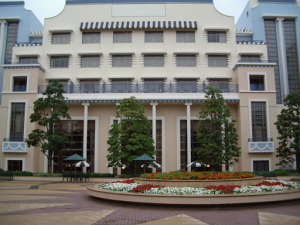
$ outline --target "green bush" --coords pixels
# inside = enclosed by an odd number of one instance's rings
[[[135,177],[131,174],[122,174],[117,176],[119,177],[117,178],[131,178]]]
[[[276,170],[273,172],[277,175],[275,176],[285,176],[289,175],[289,172],[287,170],[279,169],[277,170]]]
[[[90,177],[106,178],[112,178],[115,176],[113,174],[107,173],[90,173]]]
[[[271,171],[256,171],[258,172],[254,172],[256,176],[271,177],[276,177],[277,176],[275,172]]]
[[[28,171],[12,171],[14,176],[33,176],[33,173]]]
[[[34,173],[33,176],[38,177],[62,177],[62,173],[51,173],[53,174],[49,173]]]

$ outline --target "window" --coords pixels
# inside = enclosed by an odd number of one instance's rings
[[[25,113],[25,103],[11,103],[11,107],[10,126],[10,140],[19,141],[23,141],[24,135],[24,131]]]
[[[113,55],[112,58],[112,67],[131,67],[132,65],[132,55]]]
[[[13,79],[13,92],[26,92],[27,86],[27,76],[14,76]]]
[[[265,75],[251,75],[249,76],[250,84],[250,90],[253,91],[265,91],[264,76]]]
[[[23,160],[7,160],[7,170],[10,171],[22,171],[23,169]]]
[[[34,56],[30,57],[19,57],[19,63],[22,64],[37,64],[38,62],[38,58]]]
[[[177,79],[177,92],[182,93],[190,93],[197,92],[197,80],[195,79]]]
[[[132,41],[132,32],[114,32],[113,35],[113,43],[131,43]]]
[[[145,42],[148,43],[162,43],[163,41],[163,31],[145,31]]]
[[[144,55],[144,66],[147,67],[163,67],[164,65],[164,55]]]
[[[59,83],[63,85],[64,93],[72,92],[72,90],[70,90],[74,87],[71,85],[69,85],[69,80],[59,80]],[[49,81],[50,83],[50,80]]]
[[[69,64],[69,56],[52,56],[50,60],[50,68],[68,68]]]
[[[195,32],[193,31],[177,31],[176,34],[176,42],[179,43],[195,43]]]
[[[207,34],[208,42],[213,42],[226,43],[227,39],[226,41],[226,32],[224,31],[207,31]]]
[[[160,93],[164,92],[164,80],[162,79],[145,79],[144,82],[144,87],[145,93]]]
[[[82,42],[83,44],[92,43],[100,43],[101,33],[99,32],[86,32],[82,33]]]
[[[84,68],[95,67],[99,67],[100,65],[100,56],[81,56],[81,67]]]
[[[53,33],[52,36],[52,44],[70,44],[70,37],[71,37],[70,33]]]
[[[241,55],[241,61],[244,62],[260,62],[261,60],[260,61],[260,56],[258,55]]]
[[[131,91],[131,80],[125,79],[127,80],[113,80],[111,81],[112,87],[112,93],[130,93]]]
[[[268,138],[267,131],[267,123],[266,106],[266,102],[251,102],[252,130],[252,141],[255,142],[267,141],[267,136]]]
[[[17,42],[18,38],[19,22],[11,22],[7,21],[6,41],[6,46],[4,47],[5,51],[5,52],[4,64],[11,64],[13,48],[14,46]]]
[[[228,59],[227,55],[208,55],[208,63],[209,67],[227,67],[228,65]]]
[[[80,93],[98,93],[99,91],[99,80],[81,80],[80,83]]]
[[[269,171],[269,160],[257,160],[253,161],[253,172],[265,171]]]
[[[179,67],[196,67],[196,55],[176,55],[176,66]]]

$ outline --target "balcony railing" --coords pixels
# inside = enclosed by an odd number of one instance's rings
[[[13,92],[26,92],[26,89],[27,85],[14,85],[13,88]]]
[[[273,138],[250,138],[248,139],[249,143],[249,153],[273,153],[275,148],[274,145]]]
[[[27,148],[26,139],[22,138],[4,138],[2,144],[2,152],[9,153],[27,153]]]
[[[205,93],[208,86],[210,86],[219,89],[223,93],[238,93],[238,84],[229,84],[219,83],[209,84],[205,83],[199,84],[194,83],[188,84],[166,83],[165,84],[159,83],[157,84],[153,83],[149,84],[139,83],[138,82],[134,84],[130,83],[116,83],[118,84],[104,82],[100,84],[83,84],[73,85],[75,84],[64,85],[64,89],[65,93],[75,94],[78,93]],[[38,93],[43,93],[46,89],[46,85],[38,85]]]

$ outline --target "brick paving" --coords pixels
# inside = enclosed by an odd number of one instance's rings
[[[10,181],[0,181],[0,224],[23,224],[70,224],[133,225],[138,224],[151,225],[162,224],[183,225],[187,224],[232,225],[267,225],[271,224],[300,225],[300,200],[286,202],[267,204],[211,207],[203,206],[195,206],[189,207],[149,205],[114,202],[94,198],[88,195],[85,189],[87,184],[81,183],[52,183],[32,182]],[[33,186],[39,186],[35,189],[29,189]]]

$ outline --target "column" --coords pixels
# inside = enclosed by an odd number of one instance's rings
[[[156,135],[157,137],[156,132],[156,106],[159,104],[157,103],[151,103],[152,109],[152,136],[154,141],[154,145],[156,149]]]
[[[289,94],[288,75],[286,60],[285,41],[284,30],[283,26],[283,22],[284,18],[278,18],[276,19],[278,26],[278,40],[279,58],[279,63],[280,61],[279,67],[281,76],[281,80],[282,82],[281,86],[283,89],[283,98],[284,98]]]
[[[189,102],[184,104],[187,106],[187,164],[191,163],[191,112],[190,108],[192,104],[192,103]],[[188,167],[188,171],[192,170],[191,169],[191,167]]]
[[[1,28],[0,33],[0,64],[2,64],[3,57],[4,53],[3,54],[4,47],[5,33],[5,29],[6,21],[4,20],[0,20],[0,24]]]
[[[88,109],[89,103],[84,103],[82,104],[84,107],[84,115],[83,132],[83,158],[86,158],[87,160],[87,138],[88,122]],[[95,160],[97,160],[96,158]]]

